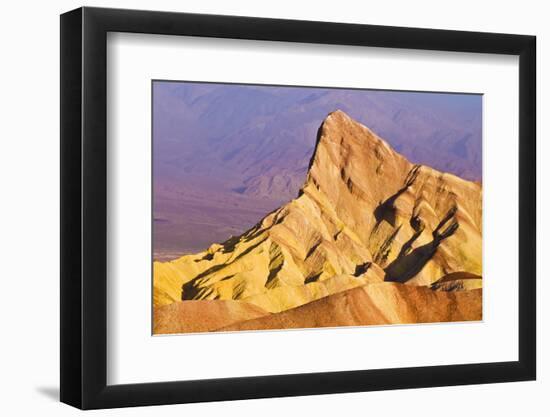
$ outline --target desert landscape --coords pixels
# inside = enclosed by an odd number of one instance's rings
[[[481,158],[482,105],[480,95],[279,86],[155,81],[153,85],[153,128],[154,260],[166,261],[203,251],[213,243],[222,242],[251,228],[268,213],[280,207],[296,197],[305,180],[310,162],[315,149],[318,129],[328,114],[339,109],[383,138],[399,153],[415,164],[425,165],[473,181],[482,181]]]
[[[224,234],[230,238],[212,242],[206,249],[177,256],[177,252],[155,256],[153,267],[153,333],[158,334],[399,324],[482,320],[482,190],[478,155],[476,164],[452,164],[456,173],[444,172],[418,162],[412,163],[372,130],[340,109],[325,116],[314,137],[315,143],[305,168],[301,162],[268,175],[252,175],[246,184],[232,188],[233,194],[225,192],[218,183],[206,188],[199,180],[185,188],[185,198],[178,203],[173,183],[166,181],[156,189],[160,209],[155,211],[155,226],[167,228],[159,235],[178,228],[158,213],[178,211],[178,207],[187,207],[191,218],[196,218],[195,229],[182,227],[172,238],[176,246],[180,235],[198,233],[200,223],[210,230],[205,241]],[[223,209],[213,203],[210,218],[200,203],[206,198],[223,200]],[[451,144],[470,143],[471,137],[458,130]],[[253,227],[245,228],[252,217],[256,219]],[[219,232],[225,218],[227,230]],[[458,170],[468,179],[458,177]],[[460,154],[461,147],[452,149]]]

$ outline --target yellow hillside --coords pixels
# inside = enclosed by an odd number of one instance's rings
[[[269,313],[280,313],[353,288],[362,287],[368,292],[380,287],[387,291],[396,287],[422,286],[426,291],[467,290],[481,287],[482,260],[482,190],[480,185],[425,166],[412,164],[366,127],[354,121],[343,112],[337,111],[327,117],[319,130],[317,144],[304,185],[296,198],[268,215],[250,230],[221,244],[214,244],[206,251],[164,263],[154,262],[154,306],[159,307],[186,300],[231,300],[245,302]],[[458,277],[452,285],[439,280],[450,274],[464,272],[478,276],[477,281]],[[436,303],[443,295],[433,297]]]

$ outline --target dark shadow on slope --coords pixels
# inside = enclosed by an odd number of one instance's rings
[[[280,265],[270,271],[267,279],[265,285],[266,288],[270,288],[269,287],[271,283],[276,277],[278,273],[282,270],[283,264],[281,263]]]
[[[407,242],[405,242],[401,248],[398,258],[408,255],[411,252],[413,243],[416,241],[421,234],[423,230],[424,229],[418,229]]]
[[[308,284],[313,282],[317,282],[321,275],[322,275],[323,271],[322,271],[315,274],[309,276],[305,279],[304,284]]]
[[[397,235],[401,229],[401,224],[393,232],[382,244],[376,253],[375,252],[374,259],[375,263],[380,265],[384,265],[388,257],[392,247],[394,241]]]
[[[442,241],[453,235],[459,227],[458,222],[454,216],[457,211],[457,207],[453,206],[446,214],[432,234],[433,240],[429,243],[419,247],[411,251],[412,244],[419,236],[422,230],[416,232],[402,247],[398,257],[385,268],[386,275],[385,281],[404,283],[416,276],[433,257]]]
[[[409,187],[413,185],[418,175],[421,165],[416,164],[408,173],[404,183],[403,187],[399,189],[396,193],[391,196],[377,206],[374,212],[375,217],[378,224],[384,220],[388,222],[392,227],[395,227],[396,221],[396,213],[395,202],[403,193],[407,191]]]
[[[231,236],[230,238],[222,243],[223,249],[223,253],[227,253],[232,251],[240,240],[240,236]]]
[[[195,299],[200,292],[201,294],[201,289],[197,289],[196,286],[200,279],[205,277],[226,267],[236,261],[250,252],[256,248],[264,242],[268,238],[262,240],[256,244],[251,246],[245,250],[236,257],[231,262],[215,265],[201,273],[194,278],[190,281],[182,285],[181,290],[181,300],[188,300]],[[235,246],[238,241],[238,238],[237,242],[231,243]]]
[[[357,264],[353,275],[356,277],[358,277],[363,274],[366,273],[372,264],[373,263],[368,261],[366,262],[361,264]]]
[[[433,256],[437,249],[438,245],[433,241],[420,247],[418,247],[408,254],[397,258],[385,268],[386,275],[385,277],[385,281],[404,283],[411,279],[420,272],[427,263]]]

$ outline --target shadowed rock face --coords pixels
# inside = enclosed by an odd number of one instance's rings
[[[401,286],[423,286],[422,291],[434,292],[440,288],[436,285],[431,289],[427,287],[450,273],[465,272],[481,276],[482,189],[480,185],[424,166],[412,164],[366,127],[356,122],[340,110],[328,115],[319,129],[316,148],[310,163],[307,177],[298,197],[269,214],[250,230],[221,244],[214,244],[207,251],[182,257],[172,262],[154,264],[154,305],[159,306],[182,300],[235,300],[244,301],[272,313],[279,313],[355,287],[381,286],[382,294]],[[429,321],[425,317],[407,318],[404,322]],[[407,295],[404,302],[413,304],[420,298]],[[477,295],[457,296],[465,300],[482,296],[479,290]],[[434,321],[453,320],[434,313]],[[444,302],[441,294],[431,298],[434,303]],[[452,290],[452,285],[441,283],[441,289]],[[449,303],[463,303],[453,297]]]

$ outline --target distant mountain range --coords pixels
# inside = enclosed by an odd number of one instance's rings
[[[481,97],[474,95],[458,95],[356,90],[155,82],[153,114],[155,252],[157,259],[165,259],[205,248],[210,243],[240,233],[254,223],[260,213],[265,213],[294,198],[304,180],[314,147],[317,128],[329,112],[340,109],[388,140],[394,148],[414,163],[424,164],[476,181],[481,181]],[[221,210],[224,214],[218,221],[216,212]]]
[[[154,263],[155,333],[227,330],[241,330],[474,320],[481,320],[482,255],[482,189],[480,184],[409,161],[371,130],[339,110],[329,115],[318,130],[315,151],[308,164],[306,177],[294,199],[260,219],[254,227],[221,243],[214,243],[206,250],[171,261]]]

